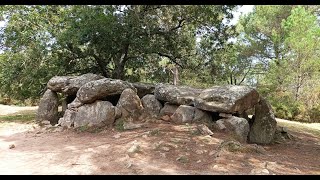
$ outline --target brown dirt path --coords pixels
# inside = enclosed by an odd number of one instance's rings
[[[110,128],[98,133],[78,132],[71,130],[66,130],[62,132],[50,132],[33,123],[0,122],[0,174],[316,174],[320,175],[320,137],[313,134],[289,130],[298,139],[282,144],[264,146],[266,153],[250,152],[232,152],[224,150],[216,156],[221,142],[232,139],[224,133],[214,132],[213,137],[196,134],[193,130],[194,126],[190,125],[152,124],[145,128],[120,132]],[[133,154],[128,151],[135,143],[138,147]],[[14,144],[15,148],[9,150],[9,144]]]

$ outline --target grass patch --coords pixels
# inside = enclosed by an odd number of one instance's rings
[[[179,162],[184,164],[189,162],[189,159],[185,156],[181,156],[176,159],[178,162]]]
[[[36,114],[17,114],[19,115],[14,115],[0,116],[0,122],[14,122],[27,123],[34,122],[35,120],[35,118]]]
[[[124,131],[124,121],[121,117],[120,119],[116,120],[115,125],[115,129],[119,131]]]
[[[149,135],[152,136],[156,136],[160,135],[160,130],[158,129],[154,129],[150,131],[149,130]]]
[[[106,127],[104,126],[93,126],[86,125],[78,127],[75,129],[77,132],[85,132],[94,133],[98,133],[104,130],[105,130]]]
[[[75,129],[77,132],[86,132],[89,128],[89,126],[87,125],[83,126],[81,126]]]
[[[289,130],[302,133],[309,133],[317,137],[320,137],[320,123],[302,123],[293,121],[281,120],[277,119],[277,125],[280,126],[287,127]]]

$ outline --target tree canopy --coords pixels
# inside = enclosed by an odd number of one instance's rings
[[[320,45],[319,6],[284,6],[255,6],[252,12],[241,16],[237,24],[233,25],[228,23],[233,17],[233,13],[241,6],[229,5],[86,5],[28,5],[19,6],[0,6],[1,20],[6,21],[5,26],[0,29],[0,46],[2,50],[0,57],[0,97],[8,97],[21,101],[31,99],[36,102],[44,91],[48,80],[55,75],[77,75],[89,72],[102,75],[106,77],[127,80],[133,82],[139,81],[157,83],[161,82],[176,83],[199,87],[206,87],[225,84],[253,86],[269,99],[278,117],[306,121],[320,121],[320,67],[319,52]]]

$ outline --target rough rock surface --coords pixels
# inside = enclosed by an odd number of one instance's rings
[[[149,95],[145,95],[141,100],[142,104],[144,108],[144,112],[153,117],[158,117],[159,113],[163,106],[162,105],[155,97],[154,95],[148,94]]]
[[[73,110],[67,109],[65,113],[64,117],[59,120],[60,125],[63,126],[71,127],[92,126],[108,125],[112,124],[115,120],[115,108],[110,102],[106,101],[102,101],[98,100],[91,104],[85,104],[75,110]]]
[[[134,90],[127,88],[122,92],[116,107],[120,109],[122,114],[122,117],[126,117],[130,115],[133,115],[137,113],[143,109],[143,107],[140,99]]]
[[[171,117],[171,119],[173,122],[178,124],[183,123],[191,123],[193,119],[195,110],[195,108],[190,106],[184,105],[180,105],[175,112]]]
[[[203,122],[207,123],[208,122],[212,122],[212,117],[208,112],[195,108],[194,116],[193,121],[194,122]]]
[[[179,86],[164,84],[157,84],[154,91],[154,94],[157,99],[163,101],[171,103],[169,104],[186,105],[193,105],[193,102],[195,98],[199,95],[202,90],[184,86]]]
[[[178,124],[183,123],[189,123],[198,122],[207,122],[212,120],[210,115],[209,114],[194,107],[185,105],[180,105],[176,110],[172,116],[170,117],[173,122]]]
[[[56,92],[51,91],[53,90],[47,89],[40,101],[39,106],[37,113],[37,121],[41,122],[42,121],[46,121],[44,120],[50,121],[50,122],[52,125],[57,124],[59,118],[58,116],[58,112],[59,100]]]
[[[147,83],[135,82],[137,83],[132,83],[132,84],[137,90],[137,95],[141,98],[148,94],[154,94],[155,85],[153,84]]]
[[[213,112],[228,113],[230,114],[235,113],[241,113],[246,110],[251,108],[259,102],[259,94],[255,89],[245,86],[225,85],[227,86],[215,86],[211,88],[203,90],[198,97],[194,100],[194,106],[200,109]]]
[[[74,78],[77,76],[55,76],[53,77],[49,80],[47,84],[47,88],[55,92],[63,92],[61,91],[65,88],[66,82],[70,79]]]
[[[249,132],[249,124],[247,120],[246,119],[233,116],[226,119],[221,119],[216,122],[216,123],[222,130],[226,129],[227,131],[232,132],[235,136],[236,139],[242,142],[246,142]]]
[[[166,116],[164,115],[172,116],[175,112],[176,110],[179,106],[167,103],[165,103],[164,106],[160,111],[160,116]]]
[[[80,87],[89,82],[92,81],[104,78],[103,76],[98,75],[90,73],[89,73],[78,76],[56,76],[50,79],[47,84],[47,87],[53,91],[57,92],[61,92],[66,94],[69,95],[75,95],[79,89]]]
[[[84,104],[80,102],[78,98],[75,98],[74,101],[73,101],[69,104],[67,105],[68,109],[77,108],[83,105]]]
[[[261,98],[260,102],[255,106],[255,114],[253,123],[250,129],[249,140],[250,142],[260,144],[267,144],[271,142],[273,140],[275,133],[277,125],[274,114],[272,110],[271,106],[266,100]]]
[[[74,127],[74,122],[76,114],[76,111],[71,109],[67,109],[65,112],[63,117],[59,119],[58,125],[59,124],[61,125],[59,126],[66,127],[71,128],[69,127]]]
[[[98,100],[110,95],[114,95],[121,94],[124,89],[130,88],[136,92],[136,88],[130,83],[125,81],[112,79],[106,78],[102,79],[101,79],[94,81],[89,82],[84,85],[79,89],[77,93],[77,97],[79,101],[86,104],[94,102],[96,100]]]

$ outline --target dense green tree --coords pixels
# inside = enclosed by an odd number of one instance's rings
[[[229,26],[221,27],[222,20],[232,18],[232,9],[236,6],[185,6],[181,5],[173,6],[142,5],[112,6],[91,6],[1,6],[1,15],[8,21],[3,30],[1,44],[5,51],[1,60],[2,80],[1,86],[2,92],[23,99],[30,97],[38,98],[48,79],[55,75],[81,74],[89,72],[98,73],[108,77],[137,81],[141,80],[154,81],[161,81],[163,76],[170,76],[162,70],[169,70],[168,66],[173,66],[182,71],[191,67],[196,56],[195,43],[196,35],[215,32],[216,27],[220,27],[219,34],[229,30]],[[222,41],[228,37],[216,34],[216,41]],[[164,59],[169,59],[165,66],[158,63]],[[160,78],[156,74],[163,74]]]
[[[243,44],[248,45],[243,50],[247,52],[248,58],[253,58],[254,64],[262,65],[260,70],[258,70],[258,74],[254,75],[259,89],[263,95],[268,97],[276,111],[277,117],[313,121],[310,117],[315,113],[310,110],[319,107],[319,86],[315,79],[319,79],[319,35],[319,24],[317,20],[314,8],[302,6],[256,6],[253,12],[241,18],[239,27],[242,29],[239,40]],[[318,95],[311,96],[311,92]]]

